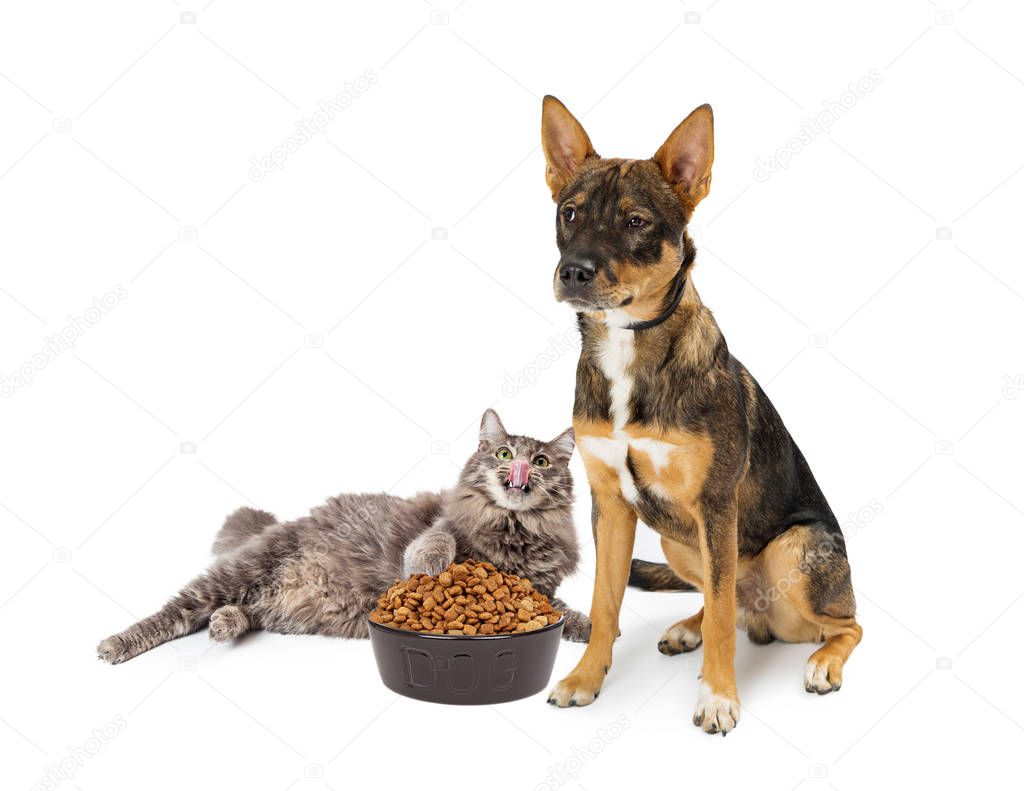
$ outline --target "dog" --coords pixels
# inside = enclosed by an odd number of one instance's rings
[[[556,99],[548,95],[543,101],[542,138],[547,183],[557,207],[557,242],[560,255],[553,282],[556,298],[576,309],[582,339],[572,420],[592,493],[592,519],[597,555],[590,642],[575,669],[552,689],[548,702],[560,707],[588,705],[597,698],[610,665],[626,583],[647,589],[700,590],[704,609],[668,628],[657,646],[663,654],[676,654],[705,646],[699,695],[692,721],[706,732],[726,734],[738,723],[740,708],[734,673],[736,628],[745,628],[752,641],[823,642],[805,664],[804,689],[821,694],[840,689],[844,664],[862,637],[843,534],[808,465],[764,391],[729,349],[710,311],[703,305],[691,280],[696,251],[686,227],[697,205],[709,192],[714,151],[712,108],[701,105],[680,123],[650,160],[600,158],[579,121]],[[659,533],[667,565],[631,559],[638,519]]]

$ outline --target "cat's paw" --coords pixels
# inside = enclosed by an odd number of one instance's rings
[[[591,625],[589,617],[576,611],[569,610],[564,613],[565,622],[562,634],[562,638],[568,641],[585,643],[589,642],[591,631]]]
[[[227,605],[219,608],[212,613],[209,626],[210,637],[217,642],[228,642],[238,637],[250,629],[250,623],[247,615],[239,606]]]
[[[452,561],[449,552],[438,552],[422,551],[410,558],[405,570],[406,576],[410,576],[414,574],[426,574],[435,577],[448,568]]]
[[[117,664],[131,658],[133,655],[127,643],[119,635],[115,635],[102,640],[97,647],[97,654],[98,658],[110,664]]]

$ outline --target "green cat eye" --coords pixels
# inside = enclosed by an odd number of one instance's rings
[[[496,457],[500,460],[512,460],[513,455],[510,449],[506,447],[500,447],[496,452]]]
[[[545,468],[550,466],[550,462],[547,457],[540,455],[542,456],[537,456],[534,460],[535,465],[540,468]]]

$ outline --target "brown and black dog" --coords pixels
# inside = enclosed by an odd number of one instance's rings
[[[709,105],[698,107],[675,129],[651,160],[606,159],[597,155],[583,127],[556,98],[548,96],[543,104],[542,139],[549,188],[557,205],[557,239],[561,257],[553,279],[556,296],[577,310],[583,346],[578,365],[573,424],[592,492],[597,561],[590,643],[577,667],[552,690],[548,701],[561,707],[590,704],[598,695],[610,663],[626,583],[649,589],[702,590],[705,608],[667,629],[657,648],[670,655],[705,645],[700,694],[692,721],[708,733],[728,733],[740,717],[734,670],[735,629],[744,626],[753,641],[824,642],[805,665],[804,688],[823,694],[840,688],[844,663],[861,638],[843,535],[806,462],[770,401],[744,366],[732,356],[710,311],[703,305],[691,281],[696,249],[685,228],[696,206],[709,192],[713,154],[713,116]],[[631,560],[638,518],[660,534],[668,566]]]

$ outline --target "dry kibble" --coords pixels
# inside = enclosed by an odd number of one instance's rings
[[[562,614],[555,611],[546,597],[534,589],[529,579],[499,572],[491,563],[467,560],[452,564],[435,578],[427,575],[414,575],[405,581],[396,581],[378,600],[377,607],[369,614],[372,621],[395,628],[432,634],[464,635],[469,636],[529,632],[557,622]]]

